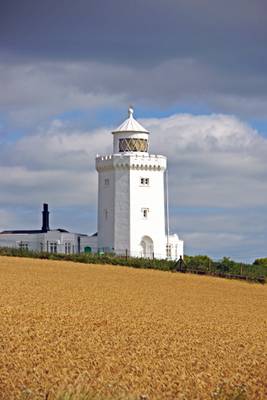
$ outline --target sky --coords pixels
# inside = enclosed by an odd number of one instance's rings
[[[267,2],[263,0],[150,0],[80,0],[72,1],[10,0],[0,5],[0,230],[40,228],[42,202],[49,202],[52,226],[85,233],[96,232],[97,208],[97,175],[94,164],[95,154],[109,154],[112,150],[112,132],[127,116],[128,105],[134,105],[135,117],[151,132],[150,152],[168,156],[170,219],[170,228],[184,240],[186,254],[207,254],[216,259],[226,256],[248,262],[267,255],[267,23]]]

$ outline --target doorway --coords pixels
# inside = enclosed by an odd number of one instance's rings
[[[148,236],[143,236],[140,243],[141,253],[141,257],[148,258],[153,258],[154,254],[154,247],[153,240]]]

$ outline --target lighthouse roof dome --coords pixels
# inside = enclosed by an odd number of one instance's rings
[[[134,132],[145,133],[149,133],[133,116],[134,111],[132,107],[129,107],[128,112],[128,118],[115,130],[111,133],[128,132]]]

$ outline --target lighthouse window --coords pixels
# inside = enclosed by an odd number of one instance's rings
[[[106,187],[107,186],[109,185],[109,179],[107,177],[104,182]]]
[[[108,210],[106,209],[104,211],[104,215],[106,221],[108,218]]]
[[[148,208],[142,208],[141,210],[143,218],[146,219],[148,218],[148,214],[149,210]]]
[[[119,151],[121,152],[125,152],[129,151],[134,152],[136,151],[141,152],[147,152],[148,150],[148,141],[145,139],[123,138],[125,139],[119,139]]]
[[[140,184],[143,186],[149,186],[149,178],[140,178]]]

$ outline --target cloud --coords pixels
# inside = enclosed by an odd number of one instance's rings
[[[1,86],[2,90],[0,96],[0,109],[2,113],[6,118],[11,126],[19,129],[28,128],[32,129],[54,119],[56,115],[69,111],[84,109],[90,111],[91,115],[98,108],[109,107],[121,104],[123,97],[121,93],[112,93],[99,86],[102,78],[101,71],[101,66],[75,63],[52,63],[48,62],[38,63],[28,63],[11,64],[5,64],[0,65]]]
[[[65,113],[84,110],[88,115],[88,124],[94,120],[96,111],[106,109],[121,110],[131,103],[136,104],[142,107],[167,109],[169,107],[182,107],[186,104],[193,104],[197,107],[254,118],[259,117],[266,118],[267,100],[267,79],[266,74],[254,74],[249,71],[228,73],[191,57],[172,59],[163,62],[149,68],[145,66],[137,68],[131,66],[108,63],[80,61],[67,62],[57,61],[17,61],[2,63],[0,67],[0,77],[2,89],[0,95],[0,111],[4,125],[1,132],[17,129],[30,131],[51,121]]]
[[[1,163],[6,166],[15,166],[17,165],[32,169],[33,168],[39,171],[47,169],[55,171],[58,170],[64,170],[69,172],[82,171],[86,171],[94,165],[94,159],[96,154],[101,150],[105,152],[111,151],[111,137],[110,132],[106,129],[98,129],[90,131],[80,131],[72,129],[65,123],[55,120],[51,124],[47,130],[41,130],[35,134],[25,136],[15,142],[10,143],[5,145],[0,149]]]
[[[106,131],[79,132],[65,133],[61,123],[54,122],[49,130],[35,135],[23,137],[16,142],[2,146],[1,150],[0,181],[1,189],[0,204],[17,204],[32,205],[46,201],[50,202],[58,206],[85,205],[92,206],[96,203],[97,187],[97,177],[94,171],[94,159],[99,149],[106,151],[110,146],[103,146],[103,142],[109,142],[104,138],[108,136]]]
[[[185,242],[185,250],[187,254],[201,254],[205,253],[215,258],[219,258],[223,256],[230,256],[234,259],[244,261],[252,261],[261,256],[266,257],[266,241],[267,211],[266,207],[237,208],[197,208],[187,207],[180,209],[172,209],[171,217],[172,227],[173,230],[180,233]]]
[[[12,224],[15,220],[15,218],[14,213],[11,212],[5,209],[1,209],[0,207],[0,217],[1,225],[4,227],[9,225],[10,227],[10,223],[12,226]]]
[[[228,68],[234,68],[238,63],[240,67],[247,68],[253,66],[260,69],[266,61],[265,49],[266,27],[266,3],[261,0],[248,1],[238,0],[233,1],[227,0],[222,3],[209,0],[196,1],[192,0],[169,1],[157,0],[137,0],[131,3],[120,0],[113,0],[112,4],[102,0],[78,0],[74,3],[70,0],[64,1],[64,9],[60,3],[48,0],[44,3],[35,0],[24,0],[19,7],[16,0],[11,0],[4,4],[1,10],[0,33],[3,39],[2,48],[7,52],[26,57],[34,56],[40,59],[93,60],[109,62],[114,60],[123,65],[158,64],[168,59],[180,57],[185,58],[192,54],[201,59],[208,59],[209,63],[228,64]]]
[[[146,120],[146,127],[151,130],[151,148],[154,143],[154,150],[163,154],[168,154],[170,190],[173,205],[179,206],[226,207],[248,207],[264,205],[267,197],[267,187],[265,183],[267,179],[267,170],[265,160],[267,149],[267,141],[254,130],[235,117],[223,115],[197,116],[187,115],[175,115],[168,118]]]

